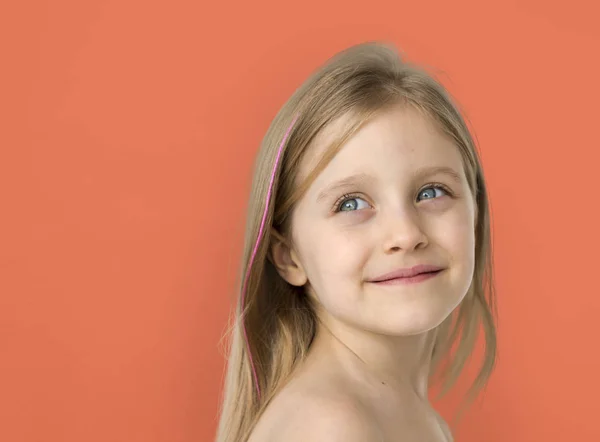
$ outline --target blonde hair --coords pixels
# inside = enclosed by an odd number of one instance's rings
[[[304,296],[303,288],[290,285],[280,277],[270,260],[270,248],[273,240],[290,238],[290,219],[296,204],[317,176],[351,136],[365,123],[391,105],[400,103],[412,107],[431,119],[456,144],[463,158],[467,180],[476,203],[475,268],[472,283],[462,302],[446,320],[437,327],[430,376],[440,370],[440,379],[443,383],[442,396],[453,386],[471,355],[481,326],[484,332],[485,350],[480,370],[469,391],[471,401],[486,384],[494,368],[496,355],[495,306],[489,204],[483,172],[473,139],[457,107],[441,84],[423,69],[403,60],[392,45],[379,42],[368,42],[353,46],[335,55],[300,86],[275,116],[263,140],[256,160],[246,220],[245,240],[240,271],[239,296],[229,335],[229,356],[216,442],[233,442],[246,441],[258,419],[275,394],[282,388],[295,368],[304,358],[315,334],[316,317],[308,296]],[[299,164],[310,143],[321,130],[342,115],[351,116],[349,125],[338,137],[309,176],[301,183],[296,182]],[[290,123],[295,116],[299,116],[285,143],[274,179],[271,197],[266,208],[269,183],[279,146]],[[248,273],[248,264],[256,242],[264,213],[266,230],[257,248],[254,262]],[[241,282],[247,278],[245,305],[241,302]],[[248,342],[244,338],[244,326]]]

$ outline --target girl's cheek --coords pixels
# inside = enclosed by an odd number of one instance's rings
[[[369,221],[375,214],[374,210],[367,209],[358,210],[344,213],[338,213],[338,218],[336,221],[338,228],[343,229],[360,229],[362,225]]]

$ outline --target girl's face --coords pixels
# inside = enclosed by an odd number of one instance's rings
[[[316,299],[322,319],[340,321],[349,326],[387,335],[411,335],[425,332],[439,325],[463,299],[470,285],[474,271],[475,229],[475,205],[464,172],[461,156],[456,146],[424,117],[412,109],[398,106],[383,113],[363,127],[341,150],[318,177],[296,207],[292,220],[293,250],[278,250],[278,268],[281,275],[292,284],[306,285],[307,293]],[[445,269],[435,276],[419,282],[383,285],[369,281],[389,272],[422,264],[434,265]],[[300,166],[299,179],[304,179],[327,147],[328,137],[344,120],[340,119],[320,135]]]

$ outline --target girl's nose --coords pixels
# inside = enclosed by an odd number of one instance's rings
[[[384,230],[383,244],[384,252],[389,253],[404,250],[406,251],[424,247],[428,244],[428,239],[418,215],[414,210],[403,210],[392,215],[388,216],[385,222]]]

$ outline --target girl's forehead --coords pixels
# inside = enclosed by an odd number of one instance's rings
[[[457,147],[451,139],[445,135],[426,117],[409,108],[396,108],[382,112],[354,133],[334,156],[329,164],[319,174],[311,187],[331,179],[337,179],[347,174],[367,171],[375,175],[394,174],[408,172],[413,168],[421,168],[429,166],[447,166],[462,170],[462,160]],[[345,115],[327,126],[316,136],[303,157],[298,172],[298,183],[302,182],[317,166],[327,151],[354,120]]]
[[[353,120],[349,114],[345,114],[327,125],[319,132],[307,147],[305,152],[301,160],[298,175],[299,180],[302,181],[307,178],[311,171],[315,169],[322,158],[342,132]]]

